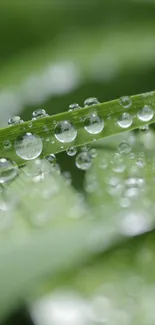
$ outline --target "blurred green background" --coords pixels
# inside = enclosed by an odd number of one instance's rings
[[[111,100],[120,96],[155,90],[155,0],[145,0],[46,0],[0,0],[0,109],[1,113],[0,126],[3,127],[7,125],[8,118],[14,115],[20,115],[24,120],[31,119],[32,111],[38,108],[44,108],[49,114],[53,114],[68,110],[70,104],[76,102],[82,106],[84,100],[88,97],[96,97],[101,101]],[[71,170],[73,178],[73,184],[81,190],[83,179],[83,173],[76,169],[67,154],[62,154],[58,157],[62,170]],[[7,324],[30,324],[28,318],[21,313],[10,319]]]

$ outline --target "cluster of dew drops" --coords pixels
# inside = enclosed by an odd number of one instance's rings
[[[30,133],[26,133],[26,134],[19,136],[16,140],[14,145],[17,156],[18,156],[24,160],[29,161],[33,160],[40,156],[43,150],[43,142],[41,138],[37,135]],[[66,151],[69,156],[76,156],[75,161],[76,167],[82,170],[86,170],[90,167],[92,163],[92,159],[97,156],[97,152],[95,149],[91,149],[87,146],[82,147],[80,152],[77,153],[77,148],[73,146],[69,146]],[[62,120],[64,121],[57,122],[55,126],[54,133],[55,139],[62,144],[68,144],[74,142],[77,136],[78,132],[74,125],[68,120]],[[84,128],[87,133],[95,136],[103,131],[105,124],[104,120],[99,115],[96,111],[94,107],[94,111],[91,110],[89,114],[84,118]],[[0,158],[0,183],[4,183],[13,179],[18,173],[18,167],[16,163],[4,157]],[[131,114],[127,111],[132,105],[132,100],[129,96],[124,96],[119,99],[119,104],[124,108],[124,112],[119,116],[117,120],[117,124],[120,128],[125,129],[129,128],[133,122],[133,118]],[[146,123],[152,119],[154,115],[154,113],[150,105],[145,105],[138,111],[137,116],[139,120]],[[32,114],[32,120],[36,120],[48,116],[48,115],[44,109],[37,109]],[[98,99],[91,97],[84,101],[84,107],[94,106],[98,105],[99,103]],[[10,118],[8,122],[9,127],[23,122],[19,116],[15,116]],[[55,164],[56,158],[54,154],[49,154],[46,158],[51,164]],[[69,105],[69,111],[78,110],[82,108],[76,103]],[[12,145],[10,141],[6,140],[4,143],[4,147],[6,150],[11,148]],[[32,121],[29,122],[29,127],[32,127]]]

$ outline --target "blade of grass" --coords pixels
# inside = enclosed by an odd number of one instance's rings
[[[57,153],[65,150],[71,146],[80,146],[113,135],[135,129],[145,124],[147,122],[140,121],[137,117],[137,112],[145,105],[150,105],[154,111],[155,109],[155,92],[150,92],[143,94],[135,95],[131,97],[132,103],[130,108],[126,109],[120,105],[119,100],[115,100],[88,107],[83,108],[69,112],[70,111],[59,114],[42,118],[37,120],[29,121],[13,126],[5,128],[0,130],[0,145],[1,157],[9,158],[15,161],[19,166],[26,162],[21,159],[17,156],[14,147],[14,143],[18,136],[30,132],[41,137],[43,141],[43,151],[41,156],[45,156],[52,153]],[[55,125],[59,122],[64,120],[68,120],[77,128],[78,134],[76,138],[73,142],[64,144],[55,139],[54,132]],[[84,128],[84,119],[88,114],[93,112],[96,112],[100,117],[104,119],[105,125],[103,131],[98,134],[91,134],[87,132]],[[119,117],[123,112],[129,112],[133,118],[133,122],[131,126],[127,128],[123,129],[118,125],[117,121]],[[7,151],[4,147],[4,141],[9,140],[12,144],[11,148]],[[148,123],[146,124],[150,124],[155,122],[155,115]]]

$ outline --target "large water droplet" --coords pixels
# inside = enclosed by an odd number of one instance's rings
[[[32,114],[32,119],[35,120],[39,118],[41,118],[47,116],[48,116],[48,115],[44,109],[39,109],[35,110]]]
[[[129,144],[127,142],[123,141],[119,144],[119,145],[118,149],[120,154],[123,155],[127,155],[131,152],[131,148]]]
[[[18,167],[16,163],[8,159],[4,158],[0,158],[0,183],[5,183],[12,180],[17,176],[18,172]]]
[[[93,134],[97,134],[101,132],[103,130],[104,126],[104,121],[95,113],[93,113],[91,114],[85,118],[84,125],[85,130],[90,133]]]
[[[32,133],[26,133],[25,135],[19,136],[15,142],[15,146],[16,154],[21,158],[25,160],[31,160],[36,158],[41,154],[43,146],[41,138],[39,136],[31,134]]]
[[[124,107],[124,108],[128,108],[132,105],[132,101],[130,97],[128,96],[124,96],[120,98],[119,101],[120,105]]]
[[[128,113],[124,113],[119,117],[118,121],[118,125],[122,128],[127,128],[131,126],[133,121],[132,116]]]
[[[79,153],[76,157],[76,164],[77,168],[78,168],[82,170],[86,170],[90,168],[92,161],[92,159],[89,153],[90,152],[83,152]]]
[[[15,116],[11,118],[8,120],[8,125],[10,126],[21,123],[24,121],[22,120],[21,119],[19,116]]]
[[[77,152],[77,148],[75,147],[71,147],[66,150],[66,151],[69,156],[74,156]]]
[[[149,121],[153,118],[154,114],[154,113],[152,109],[149,105],[145,105],[137,114],[137,116],[139,119],[140,120],[145,122]]]
[[[77,135],[77,130],[75,128],[69,121],[65,120],[66,121],[62,121],[57,124],[55,128],[55,136],[57,140],[63,143],[68,143],[74,141]]]
[[[91,97],[87,99],[84,101],[84,106],[90,106],[99,104],[99,103],[98,99],[94,97]]]

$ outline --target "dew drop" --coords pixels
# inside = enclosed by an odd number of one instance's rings
[[[119,144],[118,150],[121,155],[127,155],[131,152],[131,148],[129,144],[127,142],[123,141]]]
[[[93,158],[97,157],[98,153],[96,149],[94,148],[93,148],[89,150],[89,153],[92,158]]]
[[[123,157],[118,153],[114,153],[111,160],[112,168],[113,171],[117,173],[122,173],[126,168],[126,167]]]
[[[4,140],[3,146],[4,144],[4,149],[6,149],[6,150],[11,148],[12,144],[10,140],[6,140],[5,142]]]
[[[46,157],[46,158],[50,164],[54,165],[52,166],[56,165],[56,156],[53,154],[51,154]]]
[[[40,137],[36,135],[34,135],[30,133],[26,133],[25,135],[19,136],[15,142],[15,150],[17,155],[21,158],[25,160],[31,160],[36,158],[41,154],[43,147],[42,141]]]
[[[142,125],[139,129],[140,132],[143,133],[147,133],[149,130],[149,125],[145,124],[147,125]]]
[[[89,169],[92,163],[92,159],[89,153],[90,152],[83,152],[79,153],[76,157],[76,167],[82,170],[85,170]]]
[[[32,120],[37,120],[35,119],[41,118],[47,116],[48,116],[48,115],[44,109],[39,109],[35,110],[32,114]]]
[[[75,147],[71,147],[67,149],[66,152],[69,156],[74,156],[77,152],[77,148]]]
[[[95,113],[93,113],[91,114],[85,118],[84,125],[85,130],[91,134],[97,134],[101,132],[103,130],[104,126],[104,121]]]
[[[149,105],[145,105],[142,109],[141,108],[137,114],[138,119],[145,122],[149,121],[153,118],[154,114],[153,110],[152,109]]]
[[[91,106],[99,104],[99,103],[98,99],[94,97],[91,97],[87,99],[84,101],[84,106]]]
[[[10,126],[21,123],[24,121],[22,120],[21,119],[19,116],[15,116],[11,118],[8,120],[8,125]]]
[[[120,98],[119,101],[120,105],[124,107],[124,108],[128,108],[132,105],[132,101],[130,97],[128,96],[124,96]]]
[[[79,104],[78,103],[74,103],[70,105],[69,106],[69,111],[76,110],[81,108]]]
[[[75,128],[69,121],[65,120],[66,121],[62,121],[57,124],[55,128],[55,136],[57,140],[63,143],[68,143],[74,141],[77,135],[77,130]]]
[[[5,158],[0,158],[0,184],[5,183],[12,180],[17,176],[18,172],[18,167],[16,163],[15,162]]]
[[[119,117],[118,121],[118,125],[122,128],[127,128],[131,126],[133,121],[132,116],[128,113],[124,113]]]

